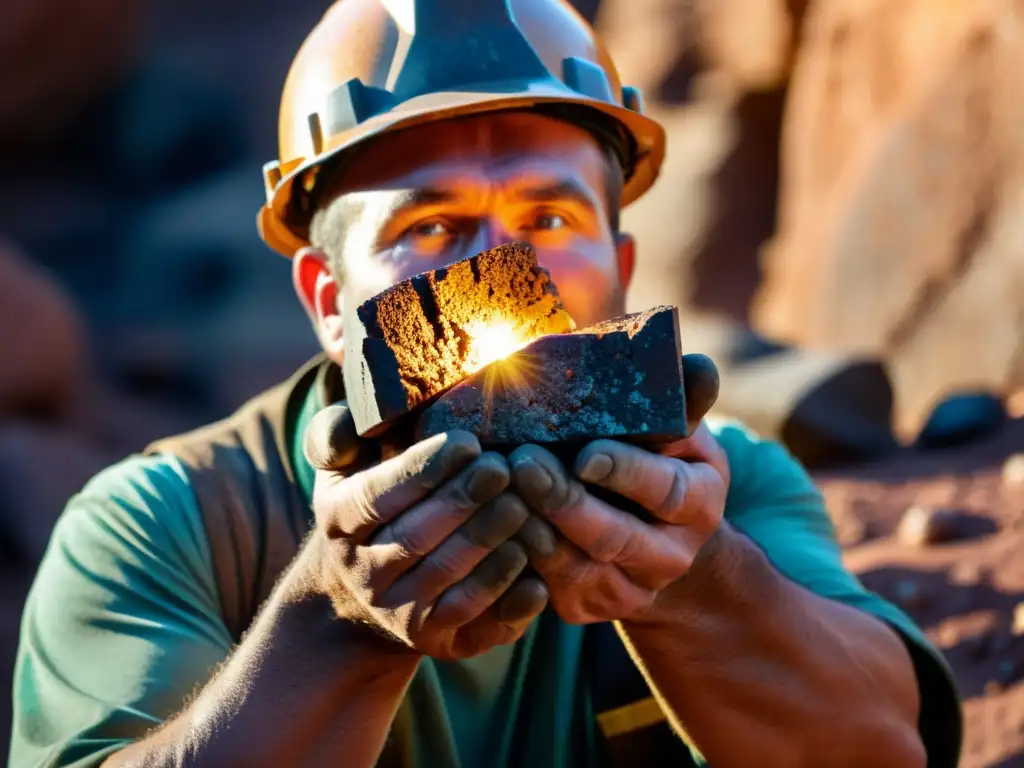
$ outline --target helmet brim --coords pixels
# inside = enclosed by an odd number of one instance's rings
[[[498,111],[527,110],[543,105],[573,105],[590,109],[608,116],[619,123],[629,134],[635,145],[634,162],[624,181],[621,203],[624,208],[638,198],[653,185],[664,158],[666,133],[660,124],[639,112],[611,103],[586,97],[566,87],[531,83],[513,92],[477,91],[440,91],[411,99],[382,114],[371,117],[352,129],[327,138],[319,154],[309,159],[300,159],[281,169],[280,181],[267,189],[268,202],[259,212],[257,221],[261,236],[271,248],[289,258],[309,243],[295,225],[292,203],[295,197],[294,185],[307,178],[311,170],[337,159],[344,153],[374,137],[432,122]]]

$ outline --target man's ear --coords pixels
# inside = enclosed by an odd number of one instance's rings
[[[617,259],[620,281],[623,289],[628,288],[633,275],[635,263],[635,241],[632,235],[620,231],[616,236],[616,245]]]
[[[331,273],[326,255],[322,250],[309,247],[302,249],[294,256],[292,274],[294,286],[299,299],[313,324],[321,345],[330,358],[340,364],[343,357],[343,328],[341,313],[341,297],[338,284]]]

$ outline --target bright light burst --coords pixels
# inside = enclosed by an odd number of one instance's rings
[[[481,384],[484,403],[483,419],[485,428],[490,424],[496,396],[500,393],[504,395],[527,393],[538,381],[543,368],[533,356],[521,351],[532,341],[521,334],[514,325],[505,320],[497,320],[490,323],[480,322],[466,329],[470,338],[465,367],[466,374],[471,374],[486,368]],[[505,360],[519,351],[513,360]]]
[[[480,322],[467,329],[470,337],[470,344],[465,365],[467,373],[473,373],[497,361],[505,358],[522,348],[527,342],[517,332],[511,323],[503,320],[488,324]]]

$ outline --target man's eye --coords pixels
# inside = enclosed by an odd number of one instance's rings
[[[452,229],[444,223],[439,221],[428,221],[416,225],[412,228],[411,232],[414,236],[423,238],[440,237],[445,237],[453,234]]]
[[[556,230],[564,228],[569,225],[566,218],[559,214],[550,212],[544,212],[535,216],[532,223],[526,228],[531,231],[541,231]]]

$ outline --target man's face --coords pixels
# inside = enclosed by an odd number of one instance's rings
[[[344,236],[325,247],[339,254],[343,269],[340,306],[346,312],[407,277],[453,263],[504,243],[523,240],[534,245],[541,266],[549,270],[568,311],[582,327],[624,313],[624,290],[632,267],[632,242],[612,232],[609,220],[606,157],[589,133],[566,123],[529,113],[504,113],[428,125],[385,137],[362,151],[346,166],[338,187],[330,192],[330,215],[342,217]],[[296,264],[296,285],[305,304],[317,320],[322,342],[332,351],[324,336],[325,304],[321,295],[318,310],[317,290],[324,291],[323,256],[314,256],[321,266]]]

